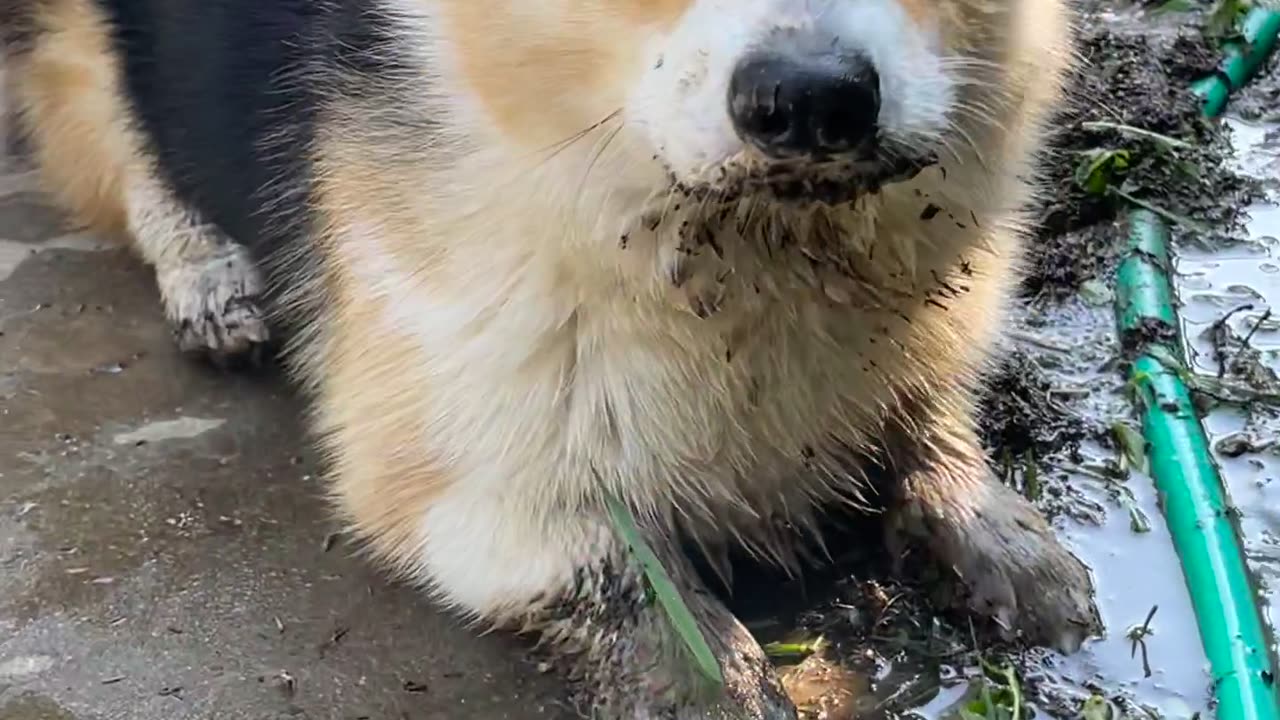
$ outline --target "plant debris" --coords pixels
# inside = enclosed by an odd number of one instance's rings
[[[1086,423],[1055,397],[1052,384],[1034,360],[1023,351],[1015,350],[1006,355],[995,369],[986,376],[978,402],[977,416],[980,436],[985,448],[995,459],[1034,457],[1043,459],[1062,452],[1071,453],[1078,449],[1087,432]]]
[[[1125,208],[1139,204],[1181,225],[1227,233],[1241,229],[1240,208],[1259,193],[1256,183],[1230,170],[1223,161],[1231,149],[1227,129],[1201,119],[1198,101],[1187,89],[1189,82],[1215,70],[1218,54],[1209,38],[1193,29],[1154,32],[1144,23],[1118,23],[1090,17],[1086,7],[1078,42],[1086,64],[1073,77],[1068,90],[1069,101],[1054,123],[1058,128],[1043,176],[1048,192],[1034,215],[1036,244],[1022,289],[1027,295],[1060,297],[1078,290],[1083,283],[1112,271],[1124,232],[1115,222]]]

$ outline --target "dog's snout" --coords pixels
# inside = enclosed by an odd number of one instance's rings
[[[831,52],[795,56],[772,52],[758,52],[742,58],[731,75],[728,99],[730,116],[738,134],[747,142],[771,157],[817,156],[822,157],[849,153],[875,136],[880,104],[880,83],[878,74],[869,59],[862,55]]]

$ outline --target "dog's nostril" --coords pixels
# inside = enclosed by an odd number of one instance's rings
[[[831,155],[850,152],[875,135],[880,105],[879,77],[868,59],[860,55],[832,54],[790,56],[760,53],[744,58],[735,69],[729,87],[729,111],[737,132],[747,141],[772,156]]]
[[[878,99],[869,102],[853,103],[832,103],[824,107],[820,106],[814,108],[811,121],[812,132],[818,148],[836,150],[850,147],[860,142],[874,132],[878,111]],[[875,115],[869,112],[871,108],[875,109]]]
[[[731,114],[741,130],[762,138],[780,137],[789,131],[790,121],[786,109],[780,106],[782,87],[779,82],[766,76],[759,76],[753,81],[736,78],[741,82],[730,92]]]

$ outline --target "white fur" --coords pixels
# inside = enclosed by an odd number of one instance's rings
[[[156,267],[161,273],[174,271],[194,261],[202,261],[216,253],[224,243],[213,228],[200,222],[167,191],[151,169],[131,168],[124,196],[128,227],[137,250],[148,263]]]
[[[246,298],[256,298],[264,290],[260,272],[243,246],[233,243],[214,226],[204,222],[173,198],[149,168],[130,168],[124,199],[128,227],[134,248],[154,268],[166,315],[177,330],[182,348],[237,352],[269,339],[267,326],[256,306],[242,302]]]
[[[773,280],[769,309],[749,291],[747,274],[722,313],[702,321],[671,302],[662,292],[667,284],[647,258],[675,241],[669,234],[637,238],[627,251],[597,239],[584,245],[611,259],[613,268],[558,233],[565,227],[534,197],[505,196],[491,223],[470,223],[473,235],[452,235],[430,273],[416,273],[397,264],[382,240],[381,227],[356,224],[338,237],[338,248],[364,295],[383,306],[384,332],[414,340],[423,385],[432,388],[424,403],[423,452],[439,460],[443,474],[456,479],[422,519],[421,576],[453,602],[487,614],[522,602],[565,579],[578,559],[566,555],[578,539],[573,513],[598,502],[605,487],[656,514],[681,513],[714,540],[738,533],[751,542],[759,507],[790,508],[801,523],[811,498],[857,495],[859,481],[822,466],[807,472],[802,457],[807,447],[822,451],[832,431],[855,443],[865,441],[879,409],[890,403],[888,381],[909,375],[892,343],[868,344],[868,328],[887,326],[920,354],[903,322],[890,312],[833,305],[820,290]],[[950,340],[936,327],[932,339],[966,353],[968,341]],[[892,240],[886,238],[882,265],[896,267]],[[582,208],[583,216],[619,212],[606,204]],[[939,237],[938,262],[952,256],[950,243]],[[743,256],[741,268],[764,267],[763,259]],[[902,202],[913,196],[909,185],[893,192]],[[935,260],[925,259],[916,268],[926,275]],[[917,183],[942,196],[934,180]],[[732,360],[726,361],[727,342],[736,343]],[[982,328],[970,328],[975,347]],[[971,302],[986,302],[980,288]],[[900,212],[919,214],[915,203]]]
[[[880,75],[882,103],[878,120],[883,138],[905,144],[934,141],[944,128],[954,95],[933,31],[917,27],[896,0],[698,0],[671,35],[651,44],[649,68],[628,103],[626,118],[646,135],[670,168],[683,177],[695,176],[708,167],[717,165],[743,149],[726,112],[728,84],[734,68],[743,55],[778,30],[792,28],[838,39],[840,51],[865,53]]]
[[[422,564],[431,571],[426,580],[438,599],[478,618],[500,618],[527,612],[532,600],[546,593],[549,588],[571,587],[575,572],[608,553],[615,541],[612,528],[596,520],[564,517],[555,522],[525,512],[523,497],[486,487],[491,484],[480,480],[461,488],[431,506],[422,521]]]

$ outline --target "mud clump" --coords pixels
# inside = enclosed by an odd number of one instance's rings
[[[976,416],[980,438],[986,450],[998,462],[1004,458],[1044,458],[1061,453],[1075,454],[1088,433],[1085,423],[1064,404],[1054,399],[1050,382],[1041,368],[1023,351],[1012,351],[985,377],[978,399]]]
[[[1231,149],[1228,129],[1201,118],[1199,100],[1188,90],[1189,83],[1214,71],[1218,52],[1199,31],[1180,29],[1153,32],[1151,27],[1085,11],[1078,43],[1083,60],[1070,79],[1066,102],[1054,122],[1052,145],[1041,174],[1046,197],[1033,212],[1035,239],[1022,289],[1026,295],[1062,297],[1113,268],[1123,231],[1115,221],[1126,208],[1140,202],[1157,208],[1172,221],[1182,217],[1224,235],[1241,229],[1238,209],[1258,193],[1254,183],[1230,170],[1224,161]]]

